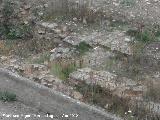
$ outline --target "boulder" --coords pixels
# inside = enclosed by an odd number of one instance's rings
[[[62,40],[72,45],[77,45],[81,42],[83,41],[80,37],[76,36],[68,36],[64,39]]]
[[[43,22],[39,24],[41,25],[41,26],[45,28],[47,28],[53,30],[57,27],[58,27],[58,24],[56,23]]]
[[[52,61],[59,58],[67,58],[71,57],[74,51],[74,50],[67,47],[60,47],[62,46],[55,48],[49,52],[51,52],[50,59],[50,61]]]

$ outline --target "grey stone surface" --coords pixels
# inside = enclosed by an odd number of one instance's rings
[[[80,37],[76,36],[68,36],[62,41],[64,41],[72,45],[77,45],[81,42],[83,41]]]
[[[83,64],[86,64],[84,65],[95,69],[98,68],[96,69],[101,69],[106,67],[105,65],[110,58],[111,57],[115,55],[111,52],[104,49],[100,47],[95,47],[95,48],[87,53],[85,53],[87,54],[83,56],[83,62],[84,60]]]
[[[47,117],[47,113],[41,112],[37,109],[30,107],[29,107],[18,101],[12,102],[8,103],[10,102],[1,102],[0,100],[0,119],[3,120],[25,120],[23,119],[31,120],[59,120],[55,118],[50,118],[53,117],[48,115]]]
[[[113,51],[118,51],[125,54],[132,55],[133,53],[132,48],[130,44],[130,43],[132,40],[132,38],[126,35],[125,32],[126,31],[121,31],[115,30],[117,31],[109,32],[96,32],[86,35],[81,35],[81,37],[77,35],[78,36],[70,36],[66,37],[63,41],[67,42],[68,43],[73,45],[77,45],[81,42],[84,41],[90,45],[93,46],[99,45],[110,48]]]
[[[107,37],[106,35],[106,39],[101,41],[100,44],[108,47],[112,49],[110,50],[115,50],[129,55],[134,54],[131,52],[133,52],[130,44],[128,44],[132,41],[130,37],[125,35],[126,34],[122,31],[113,31],[115,32],[111,32]]]
[[[72,49],[67,47],[59,47],[55,48],[49,52],[51,52],[50,59],[50,61],[56,60],[58,58],[71,58],[74,52],[74,51],[73,47]]]
[[[70,74],[70,81],[76,84],[78,84],[82,82],[83,80],[86,84],[93,85],[98,85],[105,89],[107,89],[114,92],[112,93],[120,97],[125,97],[130,96],[132,99],[132,96],[135,100],[135,98],[142,99],[142,94],[145,87],[142,85],[138,85],[138,82],[132,80],[125,77],[120,77],[117,75],[113,73],[111,73],[107,71],[99,71],[93,70],[89,68],[81,68],[83,69],[78,69],[78,70]]]

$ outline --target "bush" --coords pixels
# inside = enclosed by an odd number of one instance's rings
[[[88,51],[92,48],[90,45],[83,41],[83,43],[82,41],[79,45],[75,46],[77,51],[79,51],[79,52],[81,55]]]
[[[24,38],[31,37],[31,28],[29,24],[27,25],[26,25],[21,22],[21,18],[18,16],[19,10],[18,5],[11,1],[12,0],[7,0],[5,1],[4,2],[4,3],[2,7],[2,18],[3,18],[0,22],[0,35],[4,37],[4,38],[11,39],[20,39]]]
[[[143,42],[147,42],[155,40],[155,36],[153,32],[148,30],[141,31],[135,30],[130,29],[130,30],[127,31],[127,34],[133,37],[135,37],[136,40]]]
[[[7,35],[5,36],[9,39],[13,39],[11,40],[16,39],[21,39],[26,37],[29,36],[29,33],[31,29],[30,28],[28,25],[22,25],[18,26],[12,26],[9,28],[9,32],[5,34]],[[28,36],[27,34],[28,32]]]
[[[9,102],[16,101],[16,95],[14,93],[6,91],[2,92],[0,92],[0,100],[4,101],[5,102]]]

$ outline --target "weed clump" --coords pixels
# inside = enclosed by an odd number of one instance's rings
[[[0,95],[0,100],[4,102],[12,102],[17,100],[16,97],[16,95],[14,93],[6,91],[2,92],[1,90]]]
[[[48,61],[50,57],[50,53],[48,52],[44,52],[46,53],[42,53],[37,59],[35,59],[32,61],[31,62],[38,64],[42,64],[46,61]]]
[[[65,80],[70,76],[68,75],[77,69],[77,66],[73,64],[68,64],[64,62],[65,63],[57,62],[53,62],[51,65],[51,74],[53,74],[57,76],[59,78],[63,80]]]
[[[135,37],[135,39],[139,41],[147,43],[145,42],[148,42],[153,41],[155,38],[154,34],[150,31],[148,30],[141,31],[141,32],[137,30],[133,30],[131,29],[127,31],[127,35],[131,35],[129,36]]]
[[[136,1],[134,0],[122,0],[121,3],[122,5],[129,6],[133,6],[134,5]]]
[[[83,54],[93,48],[90,46],[90,45],[83,41],[84,42],[78,43],[80,44],[75,46],[75,47],[78,52],[79,50],[79,52],[82,56]]]

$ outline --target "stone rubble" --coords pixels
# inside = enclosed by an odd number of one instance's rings
[[[75,36],[70,36],[66,37],[63,41],[64,41],[72,45],[77,45],[81,42],[84,41],[90,45],[93,46],[99,45],[110,48],[113,51],[118,51],[125,54],[130,55],[134,54],[133,53],[132,46],[131,48],[130,42],[132,42],[132,38],[131,38],[124,33],[126,32],[118,31],[114,31],[112,32],[105,33],[97,32],[93,33],[90,35],[85,35],[81,37]]]
[[[64,39],[62,40],[72,45],[78,45],[81,41],[82,43],[82,39],[80,37],[76,36],[68,36]]]
[[[111,52],[104,49],[100,47],[96,47],[91,51],[90,51],[83,56],[83,62],[84,60],[83,64],[86,64],[84,65],[92,68],[96,68],[99,69],[97,68],[101,69],[106,67],[105,65],[110,58],[114,56],[114,53]]]
[[[120,97],[126,97],[137,98],[142,99],[142,93],[144,92],[144,88],[146,88],[142,85],[138,85],[140,84],[132,80],[125,77],[120,77],[115,74],[105,71],[99,71],[93,70],[89,68],[82,68],[84,69],[79,69],[76,71],[70,74],[70,82],[76,84],[80,84],[81,82],[85,82],[86,84],[93,85],[98,85],[105,89],[107,89],[113,92],[113,94],[114,94]]]
[[[111,33],[105,38],[107,39],[103,41],[103,39],[100,43],[101,45],[111,48],[111,50],[115,51],[113,50],[115,50],[125,54],[132,55],[133,53],[132,49],[129,43],[130,42],[132,41],[130,37],[125,35],[125,33],[119,31],[115,31]]]
[[[72,48],[73,49],[66,47],[60,47],[62,46],[55,48],[49,52],[51,53],[50,57],[50,61],[57,60],[55,59],[62,58],[69,58],[73,57],[74,51],[76,51]]]

